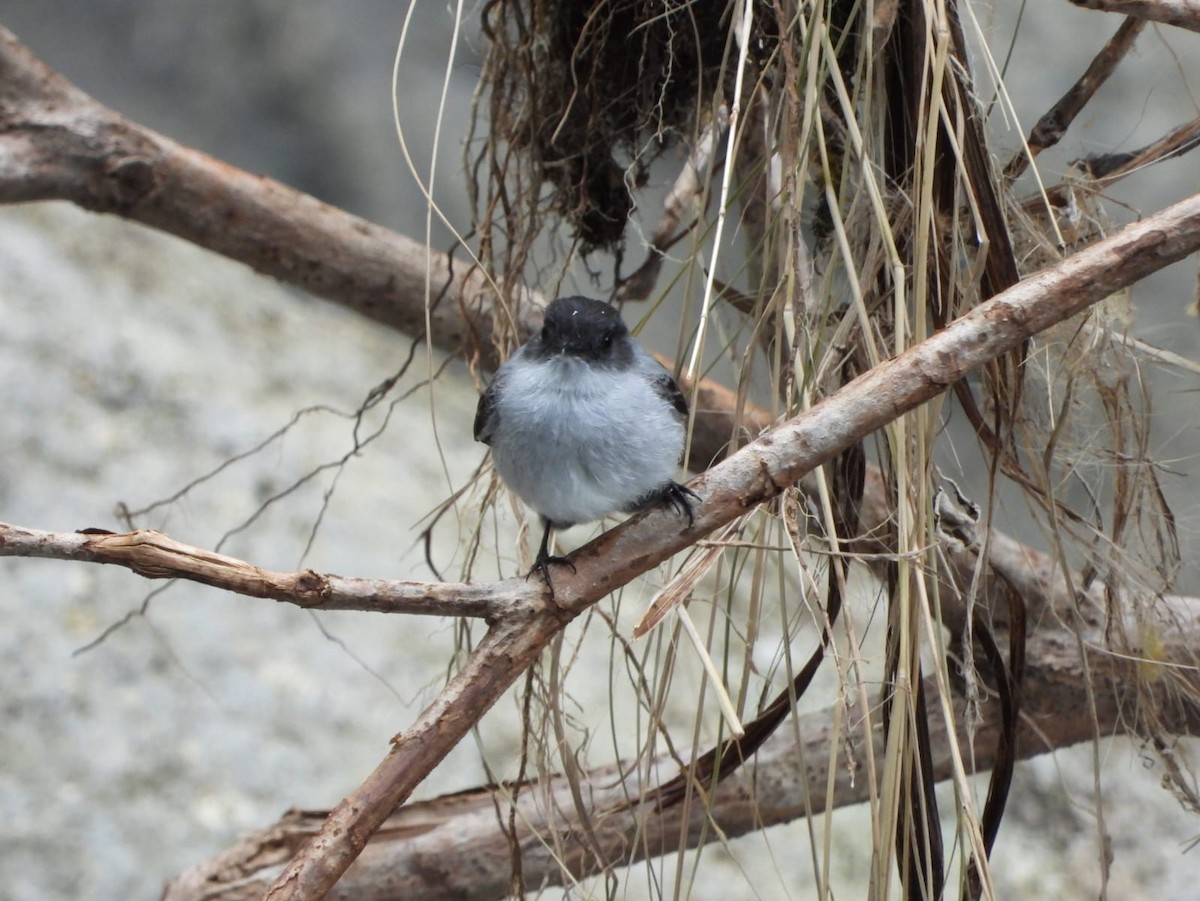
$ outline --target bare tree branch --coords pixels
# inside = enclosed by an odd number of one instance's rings
[[[1122,14],[1200,32],[1200,3],[1195,0],[1069,0],[1073,5],[1089,9]]]
[[[1093,154],[1081,160],[1073,161],[1073,165],[1095,180],[1096,185],[1101,188],[1114,183],[1147,166],[1188,153],[1200,146],[1200,116],[1176,127],[1158,139],[1136,150],[1113,153]],[[1079,190],[1080,184],[1076,181],[1060,183],[1046,189],[1045,196],[1036,194],[1021,201],[1022,206],[1027,210],[1041,209],[1047,197],[1053,205],[1061,207],[1070,203],[1074,191]]]
[[[750,765],[718,786],[708,804],[662,808],[647,803],[631,808],[626,801],[645,795],[644,773],[656,784],[668,781],[678,768],[669,756],[644,767],[625,762],[587,772],[587,808],[579,812],[572,800],[567,778],[556,775],[528,785],[483,788],[407,805],[389,818],[328,898],[379,901],[404,898],[486,899],[503,896],[509,887],[513,842],[521,849],[521,871],[527,887],[562,884],[569,874],[577,878],[678,849],[681,833],[690,847],[722,837],[731,838],[824,810],[830,766],[834,766],[834,807],[868,801],[868,779],[853,777],[854,761],[832,757],[830,749],[848,745],[861,760],[865,740],[873,740],[877,756],[884,756],[881,728],[865,736],[861,725],[837,726],[856,717],[828,709],[798,717],[796,729],[783,730],[766,743]],[[1030,639],[1025,724],[1019,739],[1020,757],[1026,758],[1091,739],[1095,735],[1136,734],[1137,725],[1127,715],[1138,666],[1155,666],[1163,676],[1150,682],[1162,707],[1172,708],[1183,684],[1200,691],[1195,650],[1200,639],[1200,599],[1165,598],[1163,648],[1156,661],[1133,661],[1102,653],[1090,655],[1098,722],[1093,722],[1076,638],[1060,628],[1045,628]],[[319,828],[324,811],[289,811],[278,823],[246,836],[218,856],[181,874],[166,888],[165,901],[247,901],[259,898],[290,858]],[[935,779],[951,775],[948,742],[968,743],[967,735],[947,736],[944,718],[931,717]],[[974,735],[974,761],[980,772],[992,767],[999,722],[994,714]],[[1200,734],[1200,707],[1185,702],[1172,726],[1177,734]],[[506,819],[515,794],[517,835],[508,834]],[[1103,626],[1093,626],[1083,636],[1090,645],[1103,641]],[[584,816],[600,847],[585,837]],[[965,722],[961,703],[956,701],[956,722]],[[938,689],[931,678],[925,688],[931,698]],[[808,762],[799,776],[795,760]],[[1060,592],[1057,602],[1070,603]]]
[[[523,580],[484,584],[434,583],[350,578],[307,570],[292,574],[263,569],[243,561],[179,542],[151,529],[119,534],[98,530],[64,533],[41,531],[0,523],[0,556],[37,557],[121,565],[148,579],[187,579],[243,595],[286,602],[310,609],[367,611],[481,618],[491,620],[503,614],[515,599],[534,592]]]
[[[244,172],[138,125],[96,102],[36,57],[8,31],[0,27],[0,203],[63,199],[95,212],[112,213],[173,234],[413,336],[425,335],[428,312],[430,342],[441,349],[462,353],[492,369],[498,362],[495,284],[467,260],[459,260],[328,205],[273,180]],[[533,329],[541,312],[537,296],[517,285],[510,285],[514,314],[524,318],[517,332]],[[427,272],[431,297],[426,311]]]
[[[1114,181],[1152,164],[1185,154],[1200,145],[1200,116],[1178,126],[1159,139],[1137,150],[1118,153],[1095,154],[1075,163],[1083,168],[1090,176],[1103,181]]]
[[[644,300],[648,298],[656,282],[667,251],[681,236],[678,232],[680,223],[688,212],[702,213],[701,203],[705,190],[704,173],[709,167],[718,144],[719,132],[727,126],[728,122],[712,122],[704,129],[684,164],[663,204],[663,211],[651,237],[647,258],[637,270],[622,281],[617,293],[617,300]]]
[[[1005,167],[1004,174],[1010,178],[1015,178],[1025,171],[1031,159],[1044,150],[1057,144],[1075,119],[1128,53],[1145,26],[1146,20],[1133,17],[1128,17],[1092,61],[1084,73],[1068,91],[1040,118],[1031,131],[1027,142],[1028,152],[1018,151]]]

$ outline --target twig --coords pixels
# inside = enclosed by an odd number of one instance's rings
[[[491,621],[507,613],[515,599],[536,593],[522,580],[475,585],[350,578],[307,570],[290,574],[267,570],[243,561],[179,542],[151,529],[119,534],[96,529],[77,532],[46,532],[0,523],[0,555],[72,560],[122,566],[148,579],[186,579],[247,596],[286,602],[309,609],[364,611],[481,618]]]
[[[1114,181],[1148,165],[1164,161],[1173,157],[1182,155],[1200,146],[1200,116],[1177,127],[1159,139],[1139,149],[1128,152],[1090,155],[1081,161],[1074,161],[1075,165],[1079,166],[1091,177],[1104,182]]]
[[[721,115],[705,127],[665,200],[663,210],[651,239],[647,257],[640,267],[621,282],[616,297],[622,301],[644,300],[649,297],[657,280],[667,251],[683,234],[676,234],[687,211],[701,212],[701,199],[706,191],[702,174],[709,166],[718,142],[718,127],[723,128],[728,124]]]
[[[1082,160],[1073,161],[1073,165],[1095,180],[1096,190],[1114,183],[1144,167],[1176,156],[1180,156],[1200,146],[1200,116],[1173,129],[1164,136],[1137,150],[1118,153],[1092,155]],[[1060,207],[1067,205],[1074,190],[1090,188],[1087,180],[1079,179],[1073,182],[1061,183],[1047,189],[1046,196],[1053,205]],[[1021,200],[1021,207],[1029,212],[1044,207],[1045,201],[1040,194]]]
[[[1079,113],[1110,76],[1129,51],[1145,26],[1147,20],[1128,17],[1092,61],[1082,76],[1039,120],[1031,131],[1027,143],[1027,152],[1016,153],[1004,168],[1005,177],[1014,179],[1023,173],[1034,156],[1058,143]]]

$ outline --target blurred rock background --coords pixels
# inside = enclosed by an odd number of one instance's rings
[[[101,567],[0,558],[0,899],[155,898],[164,879],[227,846],[241,831],[270,823],[287,807],[336,804],[377,763],[389,738],[431,698],[453,646],[453,625],[445,622],[304,611],[176,584],[94,650],[73,654],[163,586]],[[165,497],[271,434],[304,407],[352,410],[405,360],[409,341],[173,239],[58,204],[0,209],[0,519],[39,529],[118,528],[117,502],[136,508]],[[401,158],[391,118],[390,71],[408,4],[390,0],[198,2],[194,0],[0,0],[0,22],[78,86],[135,120],[250,171],[262,172],[415,238],[424,235],[425,202]],[[423,389],[398,406],[391,427],[345,470],[305,565],[350,575],[429,578],[416,537],[420,519],[466,480],[483,455],[469,433],[476,391],[464,369],[453,364],[431,393]],[[1094,898],[1099,888],[1090,747],[1022,766],[996,856],[1001,897]],[[1160,772],[1125,741],[1102,746],[1115,897],[1191,898],[1200,877],[1200,853],[1182,850],[1199,828],[1157,784]],[[283,438],[147,520],[178,539],[210,547],[296,478],[348,452],[351,423],[332,412],[314,412]],[[1188,66],[1169,58],[1150,31],[1103,98],[1110,112],[1082,123],[1082,140],[1096,147],[1136,146],[1186,118]],[[1025,25],[1011,84],[1026,126],[1076,77],[1118,21],[1059,5]],[[799,824],[709,851],[694,897],[743,896],[749,872],[761,898],[810,896],[807,825]],[[427,167],[453,18],[444,4],[416,4],[401,74],[402,117],[419,166]],[[297,567],[333,472],[328,470],[227,541],[225,551],[275,569]],[[478,65],[469,42],[460,45],[439,161],[439,202],[458,227],[467,223],[459,166],[467,105]],[[1189,276],[1177,269],[1139,296],[1138,333],[1195,360],[1199,355],[1195,322],[1184,319]],[[835,887],[865,876],[864,812],[839,813]],[[423,797],[484,782],[478,748],[467,742],[421,791]],[[1192,160],[1162,166],[1162,187],[1132,184],[1148,207],[1197,188]],[[1168,383],[1163,439],[1195,440],[1195,420],[1179,379]],[[516,741],[512,712],[502,704],[483,731],[500,756]],[[577,687],[584,707],[605,711],[603,681]],[[430,368],[419,354],[399,389],[414,387]],[[1007,35],[1010,11],[996,11],[991,27]],[[1196,528],[1194,504],[1179,519],[1189,537]],[[646,894],[646,879],[627,880],[631,897]]]

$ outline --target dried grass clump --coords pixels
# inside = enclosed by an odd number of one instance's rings
[[[540,197],[537,187],[542,181],[553,187],[545,207],[567,219],[584,251],[620,249],[636,191],[644,182],[648,165],[680,135],[695,132],[698,120],[710,114],[714,96],[726,94],[732,84],[732,73],[725,65],[730,14],[725,4],[620,0],[596,3],[497,0],[486,7],[483,20],[490,43],[483,79],[490,90],[489,123],[492,144],[507,146],[503,159],[528,170],[523,180]],[[766,46],[766,34],[758,34],[759,45]]]

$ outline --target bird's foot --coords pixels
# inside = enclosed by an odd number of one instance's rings
[[[655,503],[665,503],[671,506],[678,514],[686,516],[689,529],[694,525],[694,504],[699,503],[701,498],[696,492],[681,484],[671,481],[648,497],[645,506]]]
[[[536,573],[540,574],[543,580],[549,589],[551,599],[554,600],[554,588],[550,573],[551,564],[569,567],[574,574],[576,568],[569,558],[555,555],[541,554],[535,561],[525,579],[531,578]]]

